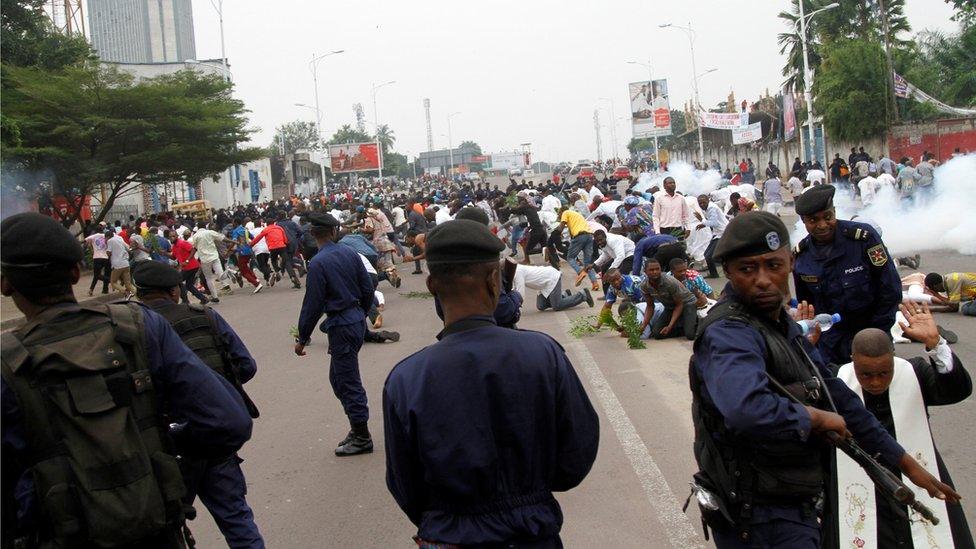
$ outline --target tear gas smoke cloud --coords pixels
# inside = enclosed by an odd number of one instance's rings
[[[861,222],[867,222],[881,228],[882,238],[891,254],[904,254],[926,250],[949,249],[967,255],[976,255],[976,193],[973,188],[973,182],[976,178],[976,153],[952,159],[935,170],[932,195],[926,198],[916,191],[916,199],[914,203],[903,202],[896,191],[891,189],[881,189],[870,206],[862,209],[851,197],[847,189],[839,188],[834,201],[839,219],[850,219],[856,215]],[[794,244],[807,235],[804,226],[799,221],[791,237]]]

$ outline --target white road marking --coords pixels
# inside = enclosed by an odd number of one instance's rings
[[[581,367],[602,407],[606,416],[623,448],[659,521],[664,525],[671,548],[697,548],[704,547],[701,538],[692,526],[690,520],[681,510],[681,504],[667,483],[662,472],[650,454],[649,451],[602,372],[583,342],[572,338],[566,346],[579,359],[575,363]],[[570,321],[564,311],[559,314],[559,322],[562,329],[568,331],[570,327]]]

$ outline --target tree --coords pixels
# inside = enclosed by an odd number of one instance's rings
[[[273,154],[277,154],[283,149],[285,154],[293,154],[301,149],[320,151],[323,147],[316,124],[312,122],[297,120],[282,125],[277,128],[270,147]]]
[[[0,43],[4,44],[0,52],[0,60],[5,65],[42,68],[55,70],[94,58],[94,53],[87,41],[83,37],[65,35],[57,31],[44,11],[45,0],[1,0],[0,5]]]
[[[394,131],[385,124],[380,124],[377,129],[377,138],[374,138],[379,141],[384,151],[391,151],[394,149],[394,145],[396,138]]]
[[[479,156],[483,155],[482,149],[479,144],[473,141],[467,140],[461,142],[459,148],[462,149],[472,150],[474,155]]]
[[[359,143],[370,142],[375,141],[370,135],[362,131],[357,130],[347,123],[338,129],[328,141],[327,144],[336,144]]]
[[[46,202],[60,195],[77,206],[101,188],[107,197],[95,221],[101,220],[119,196],[143,185],[183,180],[193,183],[219,174],[230,165],[261,158],[262,149],[241,147],[253,130],[247,129],[244,104],[231,96],[231,84],[217,76],[188,71],[137,81],[131,76],[95,62],[86,62],[55,73],[28,67],[4,66],[4,127],[0,149],[4,170],[3,185],[29,198]],[[63,221],[67,224],[76,222],[81,208],[74,208]]]
[[[976,0],[944,0],[948,3],[952,5],[956,12],[952,19],[961,23],[965,27],[970,27],[976,24]]]
[[[849,0],[839,3],[837,7],[819,13],[815,18],[809,19],[806,27],[809,68],[816,74],[822,60],[821,49],[826,42],[858,39],[882,41],[884,36],[880,5],[877,0]],[[787,62],[782,71],[785,77],[784,86],[790,90],[798,90],[804,86],[803,55],[799,32],[799,0],[792,0],[791,10],[780,12],[779,17],[788,25],[789,30],[778,35],[777,41],[781,48],[780,53],[786,55]],[[884,0],[884,11],[888,19],[888,38],[893,48],[902,49],[909,47],[909,42],[901,39],[901,35],[910,31],[910,25],[904,13],[904,0]],[[832,0],[803,0],[804,11],[807,15],[832,3]]]
[[[875,136],[884,132],[889,121],[886,65],[882,47],[876,40],[853,40],[831,43],[824,51],[824,59],[814,86],[815,97],[814,104],[816,111],[822,115],[826,131],[834,138],[853,142]]]

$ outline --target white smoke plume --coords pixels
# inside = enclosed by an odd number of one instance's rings
[[[847,188],[838,188],[834,201],[839,219],[850,219],[856,215],[859,221],[871,224],[881,229],[883,240],[891,253],[898,255],[928,250],[947,249],[968,255],[976,255],[976,168],[976,153],[954,158],[937,168],[934,173],[934,192],[927,200],[916,192],[916,201],[912,203],[903,202],[894,190],[886,189],[879,191],[873,203],[868,208],[861,208],[860,203],[853,200]],[[806,230],[799,220],[791,238],[794,244],[806,235]]]
[[[723,206],[727,204],[729,195],[733,192],[737,192],[742,196],[754,201],[756,190],[752,184],[730,185],[719,189],[723,178],[717,170],[698,170],[691,164],[681,161],[676,161],[669,164],[667,172],[655,175],[648,173],[642,173],[635,188],[639,191],[643,192],[652,187],[656,186],[663,190],[663,181],[665,177],[671,177],[675,179],[677,191],[688,197],[696,197],[702,194],[709,194],[713,200],[718,202]]]

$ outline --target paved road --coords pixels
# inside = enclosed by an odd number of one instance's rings
[[[430,343],[440,328],[431,300],[404,296],[410,291],[424,291],[423,277],[407,274],[399,290],[381,283],[387,299],[386,326],[403,334],[400,343],[366,344],[361,354],[361,367],[374,418],[370,424],[377,446],[373,455],[338,459],[331,451],[349,427],[328,384],[324,335],[317,332],[305,358],[294,357],[289,329],[296,321],[303,292],[282,285],[253,296],[246,290],[221,301],[219,310],[237,330],[257,358],[260,371],[247,388],[262,410],[251,441],[242,451],[251,504],[270,547],[409,547],[413,529],[386,490],[380,402],[383,380],[396,361]],[[525,308],[520,327],[545,331],[564,344],[601,417],[601,444],[596,466],[578,489],[557,496],[565,511],[564,541],[568,547],[703,547],[697,513],[683,515],[680,510],[694,466],[687,371],[690,343],[686,341],[649,342],[647,350],[628,350],[622,340],[607,333],[577,340],[567,334],[570,318],[593,312],[585,306],[561,314]],[[933,409],[932,422],[938,444],[963,495],[976,499],[976,472],[971,441],[976,439],[976,406],[972,399],[947,409]],[[958,332],[962,341],[955,347],[965,363],[976,363],[976,328],[971,318],[941,314],[939,322]],[[947,253],[924,254],[923,268],[945,272],[973,265],[973,258]],[[221,546],[221,536],[200,506],[200,517],[191,525],[202,547]],[[898,354],[908,357],[919,351],[915,345],[901,345]],[[534,294],[525,303],[534,303]]]

